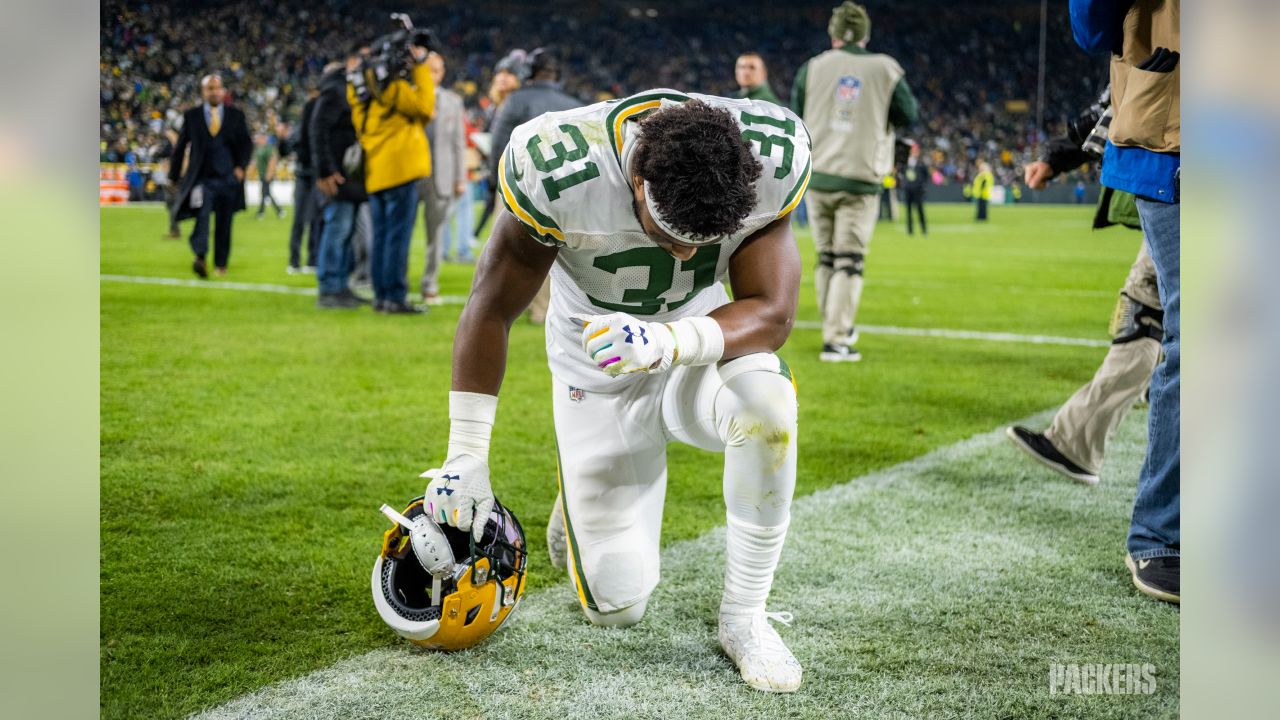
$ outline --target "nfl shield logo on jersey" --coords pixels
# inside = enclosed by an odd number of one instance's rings
[[[836,91],[836,100],[843,102],[852,102],[856,100],[860,92],[861,84],[861,80],[853,76],[844,76],[839,79]]]
[[[571,401],[576,403],[581,402],[585,399],[586,394],[584,390],[576,387],[570,386],[569,389],[569,396]]]

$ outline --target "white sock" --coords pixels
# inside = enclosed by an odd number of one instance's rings
[[[763,612],[783,546],[789,522],[773,527],[758,526],[737,519],[732,515],[727,515],[727,536],[725,585],[720,610],[721,614],[745,614]]]

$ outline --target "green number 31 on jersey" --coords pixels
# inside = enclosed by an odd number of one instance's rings
[[[780,163],[774,172],[774,177],[778,179],[784,178],[791,173],[795,148],[793,142],[796,132],[795,120],[789,119],[778,119],[746,112],[742,112],[740,116],[742,124],[750,128],[743,131],[741,136],[745,140],[759,143],[761,156],[772,157],[775,149],[782,149],[782,157]],[[749,126],[763,126],[780,130],[782,134],[769,134]]]
[[[573,147],[567,147],[563,141],[557,141],[550,146],[551,156],[545,155],[542,148],[542,138],[537,135],[532,136],[527,144],[526,149],[536,169],[541,173],[552,173],[562,168],[565,164],[580,161],[588,156],[589,148],[586,140],[578,128],[571,124],[561,124],[558,129],[566,134]],[[549,201],[556,201],[565,190],[599,176],[600,172],[595,162],[589,160],[580,170],[558,178],[548,176],[541,180]]]

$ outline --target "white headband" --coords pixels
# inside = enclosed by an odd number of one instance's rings
[[[725,238],[721,236],[709,237],[679,232],[663,219],[651,194],[650,185],[647,179],[644,183],[644,192],[646,204],[650,215],[656,225],[665,233],[682,243],[692,246],[702,246],[716,243],[721,241]]]

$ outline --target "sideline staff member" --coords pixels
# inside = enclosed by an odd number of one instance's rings
[[[820,360],[835,362],[852,362],[862,358],[854,346],[857,339],[855,320],[863,284],[863,264],[878,215],[881,188],[885,177],[893,170],[895,130],[916,122],[917,105],[898,62],[888,55],[866,51],[871,23],[864,7],[847,1],[834,10],[828,29],[833,48],[809,60],[798,70],[793,88],[792,109],[803,118],[812,138],[813,173],[807,196],[819,258],[816,274],[817,300],[823,316],[823,344]]]

